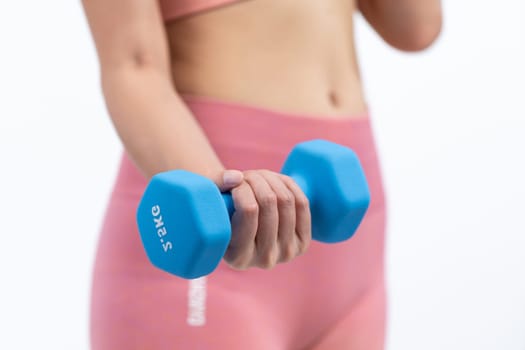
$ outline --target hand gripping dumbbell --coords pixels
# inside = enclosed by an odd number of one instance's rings
[[[137,211],[137,221],[141,239],[148,257],[152,264],[161,269],[178,276],[189,279],[203,276],[212,272],[221,260],[228,246],[231,236],[231,226],[230,219],[234,211],[233,201],[230,193],[221,193],[216,185],[208,178],[183,170],[174,170],[157,174],[152,178],[143,195]],[[281,172],[292,177],[309,199],[312,221],[312,238],[320,242],[335,243],[349,239],[357,229],[369,205],[370,195],[366,179],[358,158],[351,149],[325,140],[313,140],[297,144],[287,158]]]

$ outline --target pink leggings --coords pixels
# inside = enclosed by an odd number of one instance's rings
[[[135,221],[135,212],[146,181],[124,153],[120,168],[107,210],[100,237],[94,270],[91,306],[91,347],[97,350],[168,349],[199,350],[222,349],[262,350],[339,349],[374,350],[383,348],[385,329],[385,310],[386,306],[383,258],[385,219],[384,199],[379,166],[369,119],[366,115],[356,118],[331,118],[297,115],[196,97],[185,97],[186,102],[206,133],[212,145],[226,167],[240,169],[265,168],[278,171],[291,148],[298,142],[316,138],[323,138],[351,147],[359,155],[368,179],[372,196],[371,206],[357,233],[347,242],[336,244],[312,243],[307,253],[286,264],[281,264],[269,271],[254,268],[241,272],[233,270],[222,262],[216,271],[204,278],[188,281],[158,270],[150,264],[141,245]]]

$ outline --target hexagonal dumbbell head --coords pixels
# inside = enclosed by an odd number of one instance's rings
[[[356,154],[349,148],[324,140],[314,140],[297,144],[288,157],[281,172],[292,177],[303,190],[309,199],[310,203],[312,222],[312,233],[313,239],[328,243],[339,242],[350,238],[355,232],[367,211],[370,201],[370,195],[368,185],[362,167]]]
[[[144,193],[137,211],[137,221],[141,239],[148,257],[152,264],[161,269],[184,278],[195,278],[211,273],[222,259],[231,237],[231,228],[228,212],[223,198],[216,185],[210,180],[202,176],[182,170],[175,170],[158,174],[153,177]]]

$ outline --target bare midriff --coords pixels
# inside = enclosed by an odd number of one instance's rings
[[[222,101],[243,104],[291,113],[329,117],[361,117],[366,111],[366,104],[363,95],[354,46],[353,19],[356,2],[347,0],[247,0],[170,21],[166,25],[170,49],[174,85],[179,93],[218,99]]]

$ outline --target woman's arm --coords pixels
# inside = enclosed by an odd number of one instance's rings
[[[358,5],[360,10],[366,19],[385,41],[394,47],[406,51],[416,51],[424,49],[431,45],[438,36],[441,30],[442,23],[441,0],[358,0]]]
[[[233,170],[224,172],[224,168],[197,122],[176,93],[171,81],[170,63],[166,37],[157,0],[83,0],[84,5],[100,58],[103,90],[112,120],[130,156],[145,175],[149,177],[161,171],[177,168],[183,168],[209,177],[223,190],[231,189],[235,205],[235,213],[232,219],[232,240],[225,256],[227,262],[238,269],[255,266],[270,268],[279,262],[285,262],[305,252],[311,239],[310,213],[307,198],[292,180],[283,175],[264,170],[242,172]]]
[[[95,42],[100,61],[102,87],[108,109],[114,125],[129,155],[145,176],[150,177],[159,172],[176,168],[180,168],[199,173],[215,180],[216,176],[221,176],[224,168],[195,119],[176,93],[171,81],[170,62],[166,36],[157,0],[83,0],[84,7]]]

